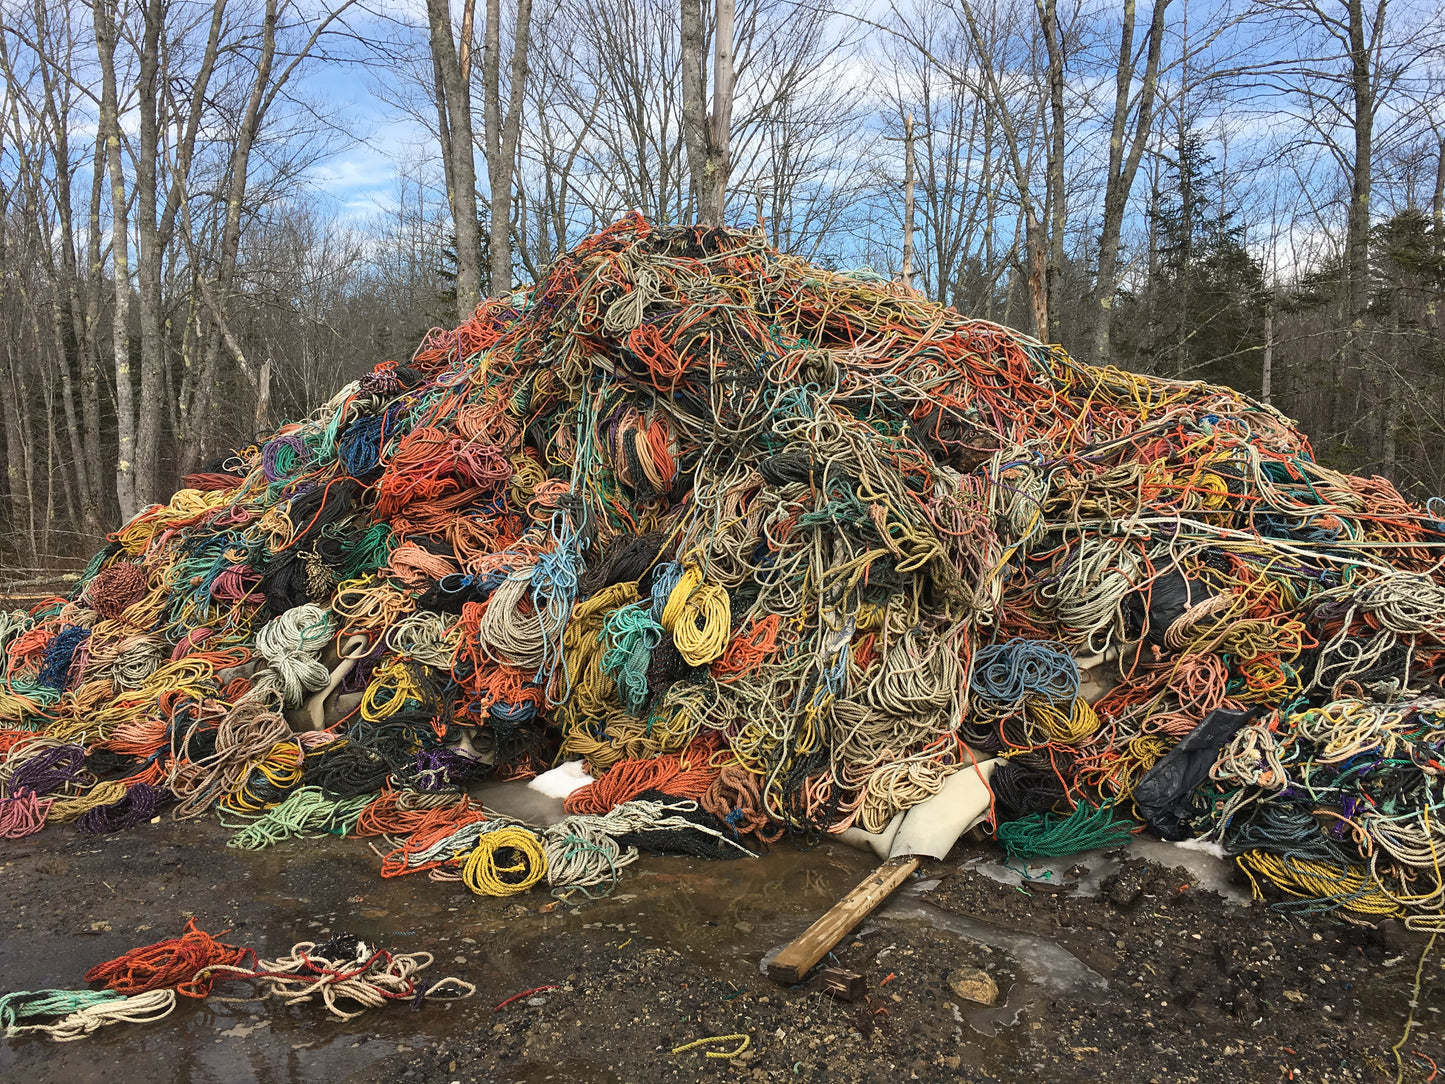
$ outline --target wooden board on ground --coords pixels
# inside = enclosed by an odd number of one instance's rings
[[[921,861],[919,857],[891,858],[878,868],[796,939],[784,948],[768,965],[768,976],[779,983],[796,983],[880,904],[918,867]]]

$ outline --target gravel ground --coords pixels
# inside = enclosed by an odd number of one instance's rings
[[[1195,873],[1134,853],[1084,856],[1067,872],[1057,862],[1048,883],[1020,886],[985,845],[964,845],[922,874],[840,946],[831,964],[863,974],[867,999],[847,1005],[805,986],[782,988],[765,978],[759,964],[864,876],[874,861],[833,843],[802,852],[784,844],[758,860],[717,863],[648,857],[628,870],[607,900],[556,899],[539,890],[511,900],[478,899],[456,884],[378,879],[376,857],[359,841],[301,840],[251,854],[228,849],[218,825],[163,822],[95,841],[64,827],[0,846],[0,984],[5,990],[81,986],[84,970],[129,948],[180,933],[186,917],[268,956],[344,929],[399,952],[431,951],[437,959],[427,975],[457,975],[478,987],[468,1001],[391,1005],[347,1023],[328,1019],[321,1006],[238,1001],[186,1002],[164,1023],[115,1027],[82,1042],[60,1045],[29,1038],[0,1045],[0,1079],[27,1082],[146,1078],[158,1082],[337,1080],[641,1082],[711,1078],[745,1081],[1390,1081],[1423,939],[1390,922],[1373,926],[1319,918],[1297,925],[1257,904],[1226,900]],[[1402,1052],[1405,1081],[1431,1080],[1430,1059],[1444,1063],[1445,970],[1437,953],[1424,970],[1417,1027]],[[999,989],[992,1009],[958,997],[950,984],[967,968],[984,970]],[[747,1049],[729,1059],[739,1039],[672,1052],[696,1039],[746,1035]],[[504,999],[549,986],[498,1009]]]

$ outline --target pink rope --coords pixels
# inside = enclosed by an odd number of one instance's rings
[[[18,839],[41,830],[53,801],[50,797],[40,801],[33,792],[23,791],[18,795],[0,800],[0,838]]]

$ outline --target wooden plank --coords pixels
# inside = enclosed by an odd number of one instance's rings
[[[783,949],[768,965],[768,974],[775,981],[788,984],[800,982],[812,967],[830,951],[917,869],[921,861],[918,856],[891,858],[866,878],[801,935]]]

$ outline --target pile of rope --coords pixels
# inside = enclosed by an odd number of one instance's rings
[[[940,306],[875,276],[823,270],[770,248],[761,233],[652,225],[632,214],[561,256],[532,288],[485,302],[461,328],[432,331],[407,364],[383,363],[315,410],[186,479],[186,488],[117,529],[72,593],[0,619],[6,665],[0,693],[0,834],[13,837],[66,818],[93,832],[218,808],[246,848],[301,834],[380,829],[388,874],[421,869],[491,891],[564,881],[589,890],[611,882],[631,851],[609,814],[647,792],[695,806],[683,819],[739,839],[881,828],[990,754],[1002,759],[993,825],[1017,853],[1057,853],[1128,832],[1139,782],[1215,709],[1262,708],[1288,740],[1303,711],[1417,695],[1445,661],[1445,504],[1412,505],[1385,480],[1345,475],[1315,462],[1308,440],[1274,409],[1225,388],[1086,366],[1057,348]],[[461,792],[482,779],[520,779],[580,757],[597,780],[568,803],[588,823],[505,847],[481,831]],[[1374,827],[1359,869],[1429,869],[1425,830],[1391,851]],[[1410,890],[1411,913],[1438,912],[1439,896]],[[1417,817],[1425,792],[1404,786],[1400,807]],[[1258,865],[1255,875],[1287,887],[1293,874]]]

